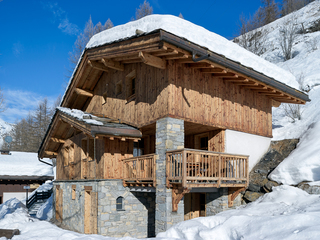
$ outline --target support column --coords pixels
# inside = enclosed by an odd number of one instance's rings
[[[184,220],[184,209],[183,200],[180,201],[177,212],[172,212],[172,189],[166,189],[166,151],[184,148],[184,122],[183,120],[167,117],[161,119],[157,121],[156,126],[156,152],[157,156],[156,163],[156,193],[155,222],[155,230],[156,234],[165,231],[173,225]]]

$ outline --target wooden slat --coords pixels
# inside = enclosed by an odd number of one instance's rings
[[[93,68],[103,71],[108,72],[108,68],[104,66],[105,65],[97,61],[89,60],[88,59],[88,64]]]

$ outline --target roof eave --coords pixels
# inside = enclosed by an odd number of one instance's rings
[[[209,54],[208,60],[212,61],[225,67],[240,73],[257,80],[270,86],[278,89],[286,93],[291,95],[304,101],[310,101],[308,95],[295,89],[290,87],[283,83],[262,74],[246,67],[223,56],[217,54],[186,40],[185,40],[180,37],[174,35],[163,30],[160,30],[160,40],[167,42],[183,49],[187,51],[194,52],[201,56]]]

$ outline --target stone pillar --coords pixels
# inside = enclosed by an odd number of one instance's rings
[[[172,189],[166,189],[166,151],[184,148],[184,122],[183,120],[167,117],[161,119],[157,121],[156,126],[156,152],[157,156],[156,163],[156,187],[155,228],[156,235],[157,233],[165,231],[173,225],[184,220],[184,209],[183,200],[181,200],[178,206],[178,212],[172,212]]]

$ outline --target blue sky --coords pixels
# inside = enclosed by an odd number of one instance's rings
[[[103,25],[109,17],[115,26],[129,22],[135,15],[135,11],[144,0],[111,1],[93,0],[89,1],[79,0],[50,1],[38,0],[0,0],[0,86],[4,91],[7,102],[7,109],[4,113],[0,113],[0,118],[8,122],[12,123],[26,116],[28,112],[36,107],[40,99],[47,97],[50,103],[54,102],[59,95],[63,95],[68,79],[70,66],[68,58],[78,34],[82,31],[90,15],[94,24],[100,21]],[[248,16],[256,11],[260,5],[260,0],[239,0],[219,1],[213,0],[209,1],[201,0],[148,0],[155,14],[170,14],[178,16],[181,12],[185,19],[223,36],[229,39],[233,38],[237,32],[240,14],[243,13]]]

